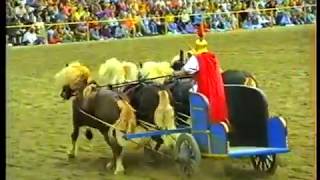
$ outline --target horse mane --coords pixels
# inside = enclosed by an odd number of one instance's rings
[[[93,83],[92,83],[88,85],[84,88],[83,93],[83,97],[85,98],[89,98],[93,96],[94,95],[96,95],[97,91],[97,84]]]
[[[169,62],[159,62],[149,61],[144,63],[142,68],[141,69],[141,74],[147,78],[156,78],[156,79],[151,80],[160,84],[163,84],[165,80],[165,78],[157,78],[158,77],[172,75],[173,71],[174,71],[171,66]]]
[[[108,84],[112,84],[123,83],[127,81],[133,81],[137,80],[138,76],[138,70],[137,65],[131,62],[124,61],[122,62],[115,58],[112,58],[107,60],[102,64],[100,65],[99,72],[99,79],[104,83]]]

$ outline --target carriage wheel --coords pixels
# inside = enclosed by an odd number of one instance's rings
[[[255,170],[257,170],[257,171],[271,175],[275,173],[276,170],[278,165],[276,155],[274,154],[270,155],[258,155],[251,157],[251,162]]]
[[[191,177],[198,169],[200,163],[201,157],[201,153],[198,145],[194,138],[191,134],[181,134],[178,138],[176,144],[175,152],[176,160],[178,163],[180,171],[182,174],[182,176]]]

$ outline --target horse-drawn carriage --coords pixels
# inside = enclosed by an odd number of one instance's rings
[[[166,135],[180,133],[176,142],[175,153],[175,158],[184,174],[191,175],[200,163],[201,157],[229,157],[233,158],[250,157],[254,169],[264,173],[273,174],[277,167],[277,154],[289,152],[288,146],[286,121],[280,117],[269,117],[268,106],[266,98],[264,94],[260,89],[239,85],[225,85],[230,116],[230,126],[224,123],[215,124],[210,121],[208,113],[208,103],[206,97],[198,93],[190,92],[189,98],[190,102],[191,126],[183,126],[173,130],[167,130],[149,131],[144,133],[128,134],[124,136],[127,139],[144,138],[159,135]]]
[[[116,169],[114,173],[123,172],[122,158],[123,148],[127,146],[127,142],[142,142],[137,146],[148,146],[146,139],[153,139],[157,144],[153,150],[158,151],[161,144],[161,137],[172,135],[176,137],[174,156],[184,174],[190,175],[199,164],[202,156],[209,157],[230,157],[234,158],[245,157],[250,157],[253,165],[256,170],[267,173],[274,173],[277,167],[276,154],[289,152],[287,140],[287,129],[285,120],[280,117],[269,117],[267,99],[260,89],[243,85],[231,85],[225,82],[225,88],[229,113],[230,124],[220,123],[211,123],[208,112],[209,107],[206,97],[198,93],[191,92],[185,87],[190,87],[189,80],[185,85],[181,84],[166,85],[165,89],[154,84],[139,80],[130,85],[126,82],[123,90],[114,90],[112,86],[99,86],[93,82],[89,82],[90,70],[79,63],[75,63],[62,70],[56,77],[61,77],[63,84],[60,96],[66,100],[74,96],[73,103],[73,131],[71,135],[72,147],[68,157],[75,157],[77,147],[76,143],[79,135],[79,127],[88,126],[99,130],[113,151],[113,161],[108,163],[107,167]],[[191,123],[180,123],[169,127],[168,124],[174,124],[174,111],[180,105],[188,106],[181,109],[190,114]],[[160,130],[151,130],[141,125],[145,123],[150,123],[161,128]],[[163,122],[169,119],[170,123],[162,123],[163,127],[156,123],[158,117]],[[169,95],[169,91],[173,92],[174,101],[173,106]],[[155,112],[162,112],[157,117]],[[163,115],[168,115],[165,119]],[[181,98],[176,95],[180,94]]]

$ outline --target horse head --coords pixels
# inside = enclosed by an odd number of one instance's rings
[[[181,49],[179,55],[175,56],[172,60],[171,63],[171,67],[176,71],[181,70],[181,69],[184,65],[186,62],[184,55],[184,51],[182,50]]]
[[[55,75],[55,79],[56,81],[62,88],[60,95],[64,100],[69,100],[71,97],[76,96],[81,94],[82,96],[82,92],[88,84],[90,80],[90,71],[87,67],[82,65],[78,62],[74,62],[72,63],[67,65]]]

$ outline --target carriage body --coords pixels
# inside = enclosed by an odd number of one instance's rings
[[[246,158],[251,158],[252,166],[257,170],[263,173],[273,174],[277,166],[276,155],[289,152],[288,141],[288,134],[286,122],[282,117],[269,117],[268,105],[265,94],[259,89],[241,85],[225,85],[228,106],[229,110],[230,126],[224,123],[212,123],[209,118],[208,108],[209,108],[207,98],[200,93],[190,92],[189,98],[190,104],[191,126],[181,127],[171,130],[160,130],[124,135],[128,139],[142,138],[156,136],[160,136],[180,133],[176,143],[175,154],[176,159],[184,173],[190,173],[195,166],[199,166],[200,161],[202,157]]]
[[[211,123],[208,114],[208,105],[207,98],[199,93],[190,93],[190,107],[192,122],[192,129],[191,131],[198,145],[203,156],[219,156],[242,157],[256,155],[283,153],[288,152],[287,129],[285,120],[281,117],[268,117],[268,106],[265,96],[262,91],[258,89],[240,85],[226,85],[227,99],[230,113],[230,119],[231,129],[226,123]]]
[[[268,106],[265,95],[260,89],[239,85],[225,85],[229,110],[230,126],[223,122],[219,123],[212,123],[209,118],[208,107],[209,109],[207,98],[200,93],[190,92],[190,112],[192,121],[191,130],[192,136],[187,137],[185,134],[177,143],[177,154],[185,154],[180,158],[189,159],[197,164],[195,161],[200,161],[200,157],[219,157],[242,158],[247,157],[251,158],[252,166],[258,171],[271,174],[275,172],[277,166],[276,157],[277,154],[289,152],[286,121],[281,117],[269,117]],[[191,144],[188,149],[183,146],[184,142]],[[187,151],[190,152],[188,157]]]

